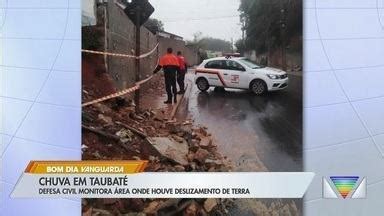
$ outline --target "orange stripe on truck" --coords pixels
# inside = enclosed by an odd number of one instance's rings
[[[212,74],[216,74],[224,87],[228,86],[226,85],[224,80],[219,71],[210,69],[196,69],[195,72],[195,74],[201,73]]]

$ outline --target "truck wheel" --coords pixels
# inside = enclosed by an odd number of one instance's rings
[[[199,90],[204,92],[208,90],[210,86],[209,85],[208,81],[206,79],[202,78],[198,78],[196,82],[197,86]]]
[[[263,80],[257,79],[258,80],[253,80],[250,85],[250,90],[256,95],[261,95],[265,94],[267,90],[267,86],[265,82]]]

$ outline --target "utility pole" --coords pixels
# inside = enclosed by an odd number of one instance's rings
[[[231,47],[232,55],[234,52],[234,42],[232,37],[231,39]]]
[[[282,46],[281,48],[282,68],[285,72],[287,70],[286,55],[286,24],[286,7],[284,3],[285,0],[281,0],[281,18],[280,23],[281,35],[281,39]]]
[[[242,48],[243,48],[242,52],[244,53],[242,53],[244,56],[246,49],[246,43],[245,39],[246,40],[245,36],[246,30],[246,25],[247,27],[246,20],[247,19],[244,15],[241,19],[242,27]]]
[[[124,12],[128,17],[135,25],[136,32],[135,36],[136,40],[135,53],[136,58],[135,61],[135,82],[140,81],[140,59],[139,57],[141,53],[141,46],[140,48],[141,42],[140,31],[141,25],[143,25],[154,11],[153,6],[146,0],[133,0],[130,2],[128,2],[124,5],[117,2],[114,2],[125,11]],[[136,107],[136,111],[140,111],[140,91],[136,90],[134,98],[135,103]]]
[[[138,4],[136,7],[135,12],[136,10],[136,21],[135,26],[136,30],[135,39],[136,37],[135,55],[137,56],[136,60],[135,61],[135,81],[138,82],[140,81],[140,58],[138,58],[139,55],[140,57],[141,51],[140,43],[141,41],[140,32],[141,24],[140,26],[141,12],[141,6]],[[135,93],[134,99],[136,107],[135,106],[136,111],[139,111],[140,109],[140,89],[138,89]]]

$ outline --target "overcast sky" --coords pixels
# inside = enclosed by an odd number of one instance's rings
[[[196,32],[202,32],[204,36],[209,36],[224,39],[230,41],[232,37],[235,41],[241,37],[241,29],[239,19],[239,13],[238,11],[240,0],[149,0],[156,10],[151,17],[163,21],[164,25],[166,31],[179,35],[187,39],[193,39],[193,34]]]

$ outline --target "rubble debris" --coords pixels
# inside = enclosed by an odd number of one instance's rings
[[[177,165],[174,167],[176,172],[185,172],[185,170],[184,166],[178,165]]]
[[[99,114],[98,117],[98,119],[102,120],[102,121],[108,125],[114,124],[113,123],[112,118],[104,115],[103,114]]]
[[[137,114],[132,112],[132,114],[131,112],[129,116],[133,119],[138,121],[142,121],[145,119],[139,115],[137,115]]]
[[[192,125],[192,122],[189,120],[187,120],[183,122],[182,125]]]
[[[97,209],[93,208],[92,211],[91,215],[94,216],[92,215],[103,216],[113,216],[113,214],[106,210],[101,209]]]
[[[186,157],[188,153],[188,145],[186,141],[181,142],[181,143],[176,140],[172,138],[166,137],[152,137],[148,138],[148,140],[153,147],[157,150],[160,155],[169,159],[179,164],[184,165],[188,165],[188,161]]]
[[[120,125],[130,130],[138,135],[142,138],[147,138],[147,135],[144,133],[130,126],[120,122],[116,122],[116,124]]]
[[[207,150],[200,148],[199,148],[194,155],[194,160],[196,160],[202,164],[205,163],[205,162],[208,158],[210,155],[210,154]]]
[[[298,210],[294,201],[273,200],[268,204],[260,200],[254,199],[239,199],[234,201],[235,204],[237,208],[242,209],[247,209],[247,213],[248,212],[253,215],[266,215],[281,216],[279,215],[286,216],[292,216],[301,215],[300,211]]]
[[[116,137],[117,135],[122,143],[127,143],[132,141],[132,137],[134,136],[132,132],[130,130],[126,129],[122,128],[124,129],[122,129],[117,132],[116,133]]]
[[[96,151],[92,153],[93,156],[98,159],[102,159],[102,157],[98,151]]]
[[[125,199],[126,203],[124,204],[128,204],[130,208],[131,208],[136,212],[141,212],[143,211],[145,207],[145,203],[143,199]]]
[[[147,214],[143,213],[132,212],[127,214],[121,215],[124,216],[147,216],[145,215]]]
[[[213,139],[204,127],[194,127],[192,122],[177,121],[159,117],[160,111],[146,110],[134,115],[130,114],[135,111],[130,107],[122,107],[117,110],[110,108],[113,104],[106,103],[102,105],[90,106],[83,109],[87,117],[87,126],[83,125],[83,145],[88,147],[83,149],[83,159],[114,159],[145,160],[149,161],[146,171],[159,172],[170,172],[207,171],[216,172],[231,170],[231,163],[218,153]],[[218,202],[214,204],[213,200],[202,199],[198,201],[191,199],[117,199],[120,201],[111,200],[100,202],[88,202],[82,216],[93,215],[170,215],[200,215],[215,214],[216,208],[225,213],[224,206]],[[108,124],[109,118],[113,119],[112,124]]]
[[[108,107],[108,106],[101,103],[98,103],[93,105],[94,106],[100,111],[100,113],[104,114],[112,112],[112,109]]]
[[[198,214],[198,205],[194,202],[193,202],[185,208],[184,213],[183,215],[186,216],[197,216]]]
[[[214,140],[205,127],[194,127],[192,121],[183,121],[169,120],[161,115],[165,113],[160,110],[144,110],[136,114],[132,107],[128,105],[115,109],[111,108],[115,105],[111,102],[83,108],[83,113],[87,118],[86,122],[87,126],[83,125],[83,147],[83,159],[88,160],[92,159],[135,160],[149,160],[146,171],[157,172],[186,172],[191,171],[208,172],[218,172],[231,170],[231,162],[220,155],[215,147]],[[118,201],[112,200],[101,202],[88,202],[83,209],[88,209],[83,212],[83,216],[92,215],[162,215],[208,215],[220,212],[226,212],[225,205],[217,201],[216,205],[212,200],[200,199],[200,201],[189,199],[118,199]]]
[[[103,204],[108,205],[116,204],[119,200],[115,198],[111,198],[109,199],[103,199]]]
[[[163,201],[153,201],[149,203],[147,207],[144,208],[143,213],[151,215],[155,215],[160,206],[161,206],[162,202]]]
[[[92,132],[105,137],[111,139],[116,140],[120,140],[120,138],[119,137],[112,134],[107,133],[99,129],[94,128],[83,125],[82,126],[83,130],[84,129]]]
[[[204,207],[205,211],[209,213],[210,212],[218,205],[216,199],[210,198],[208,198],[204,203]]]
[[[207,148],[211,147],[212,143],[212,138],[210,137],[205,137],[201,138],[201,140],[199,144],[202,148]]]
[[[87,209],[88,210],[83,211],[82,216],[92,216],[92,212],[93,208],[91,207]]]
[[[82,150],[83,160],[149,160],[145,171],[154,172],[215,172],[230,171],[233,164],[218,152],[213,138],[206,127],[194,125],[193,120],[182,120],[170,119],[168,111],[164,107],[157,109],[146,109],[136,112],[132,100],[126,99],[127,102],[117,105],[117,102],[112,100],[90,106],[84,107],[82,111],[83,125]],[[183,215],[188,216],[203,215],[228,215],[227,207],[232,203],[228,201],[219,199],[83,199],[83,216],[101,216],[105,215],[142,216]],[[83,89],[87,92],[83,92],[83,101],[90,101],[100,96],[104,96],[116,90],[113,86],[103,86],[99,88],[92,82],[85,82],[87,86]],[[95,82],[99,85],[107,82]],[[150,88],[158,88],[156,84]],[[156,90],[154,94],[160,92]]]

